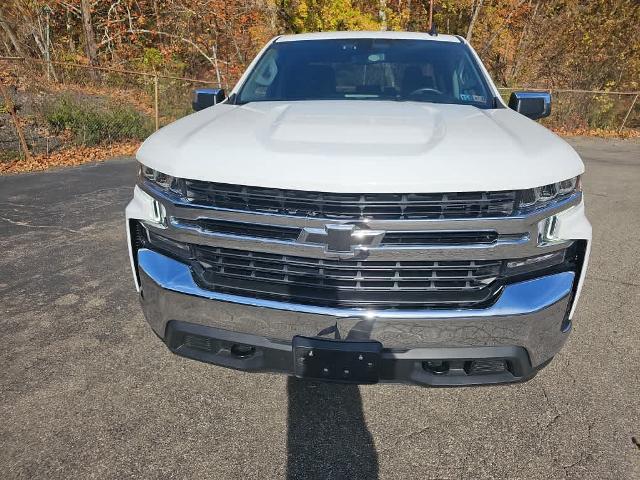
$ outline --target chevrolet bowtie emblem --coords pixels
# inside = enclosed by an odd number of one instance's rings
[[[385,232],[376,230],[360,229],[354,225],[346,224],[327,224],[322,228],[306,227],[302,229],[297,241],[300,243],[324,244],[326,253],[335,253],[342,257],[353,257],[371,247],[376,247],[380,244]]]

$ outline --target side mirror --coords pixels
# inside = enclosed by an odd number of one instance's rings
[[[192,105],[194,111],[199,111],[203,109],[217,104],[221,102],[226,98],[225,95],[224,89],[219,88],[217,89],[198,89],[194,91],[194,97]]]
[[[530,92],[522,91],[520,92],[512,92],[509,100],[508,107],[533,120],[549,116],[551,112],[551,94],[547,92]]]

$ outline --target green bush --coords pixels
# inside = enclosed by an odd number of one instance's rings
[[[57,133],[67,131],[71,132],[76,142],[83,145],[94,145],[125,140],[141,140],[147,137],[152,131],[150,122],[144,115],[130,107],[110,104],[102,105],[79,100],[69,97],[62,97],[50,104],[45,110],[45,118],[50,127]]]

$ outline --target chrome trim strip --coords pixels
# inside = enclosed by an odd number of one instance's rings
[[[159,234],[180,242],[232,249],[255,251],[284,255],[302,256],[314,258],[345,259],[392,260],[396,261],[411,260],[420,261],[425,260],[448,260],[463,259],[484,260],[514,258],[520,258],[555,251],[568,247],[571,242],[560,242],[539,247],[537,243],[531,242],[529,235],[514,239],[500,240],[492,244],[434,245],[417,246],[413,245],[391,245],[375,247],[357,246],[350,252],[329,252],[325,245],[275,239],[269,239],[205,231],[199,228],[190,226],[181,226],[177,228],[161,228],[151,223],[145,223],[146,226]]]
[[[528,214],[505,217],[493,217],[450,219],[392,220],[371,219],[359,221],[295,216],[223,209],[194,204],[165,192],[148,182],[138,185],[147,193],[162,201],[167,211],[167,216],[192,220],[211,219],[267,225],[274,225],[299,228],[310,227],[324,228],[325,224],[335,224],[344,223],[365,226],[370,229],[391,231],[440,230],[454,231],[467,230],[493,230],[501,234],[515,234],[529,232],[532,225],[537,224],[540,220],[579,204],[582,199],[582,192],[577,192],[572,196],[558,201],[547,207]]]
[[[506,286],[495,304],[485,309],[450,309],[445,310],[433,309],[407,310],[372,310],[349,308],[345,309],[298,304],[251,298],[209,291],[198,286],[193,279],[189,266],[149,249],[139,249],[138,254],[138,267],[160,287],[167,290],[208,299],[270,309],[331,316],[341,318],[358,318],[366,320],[402,318],[482,318],[500,316],[513,316],[529,314],[539,311],[559,301],[570,294],[574,278],[574,272],[564,272]]]
[[[166,224],[145,223],[149,228],[176,241],[222,248],[239,249],[284,255],[305,256],[313,258],[393,261],[464,260],[485,260],[528,257],[567,248],[572,242],[567,241],[539,244],[538,239],[540,221],[561,211],[567,210],[580,202],[582,197],[581,191],[549,207],[523,216],[448,220],[373,220],[360,222],[271,214],[231,211],[191,204],[155,187],[148,182],[143,182],[144,191],[161,202],[166,211]],[[347,252],[330,251],[324,244],[304,243],[299,240],[285,240],[215,232],[186,224],[185,220],[217,220],[303,229],[325,229],[329,226],[351,225],[361,230],[375,231],[380,233],[395,232],[479,231],[490,230],[498,232],[498,240],[492,244],[480,243],[441,245],[414,245],[390,244],[356,245]]]

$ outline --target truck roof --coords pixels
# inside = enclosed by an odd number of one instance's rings
[[[364,38],[417,40],[421,40],[462,43],[463,41],[458,36],[438,34],[436,35],[430,35],[429,33],[417,32],[391,31],[338,31],[334,32],[320,32],[296,34],[283,35],[277,38],[275,42],[284,42],[314,40],[343,39],[360,39]]]

